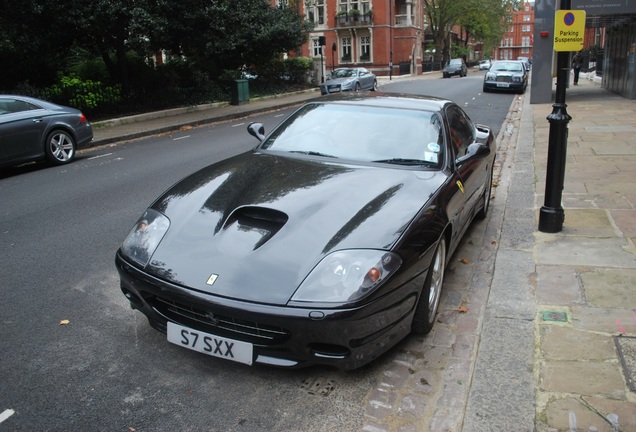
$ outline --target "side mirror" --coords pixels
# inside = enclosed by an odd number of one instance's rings
[[[490,154],[490,148],[486,145],[478,143],[474,143],[468,146],[467,153],[463,156],[457,158],[455,162],[456,166],[460,166],[466,163],[466,162],[483,158]]]
[[[249,134],[255,137],[256,137],[261,143],[265,137],[265,132],[263,124],[259,123],[250,123],[247,127]]]

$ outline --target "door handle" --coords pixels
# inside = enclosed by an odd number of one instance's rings
[[[43,119],[41,118],[35,118],[31,120],[35,123],[43,122],[42,121]]]

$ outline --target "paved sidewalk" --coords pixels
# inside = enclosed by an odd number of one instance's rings
[[[565,220],[562,232],[555,234],[540,233],[537,228],[539,210],[544,203],[547,153],[550,125],[546,118],[552,112],[552,104],[530,105],[526,96],[520,115],[517,145],[511,164],[512,175],[506,185],[508,192],[494,274],[464,424],[463,431],[636,431],[636,250],[634,243],[636,228],[636,102],[627,100],[601,88],[600,84],[582,74],[578,85],[567,89],[567,110],[570,116],[563,203]]]
[[[504,199],[492,284],[478,338],[478,351],[466,405],[463,426],[465,432],[482,431],[636,431],[636,215],[636,103],[604,90],[597,81],[582,73],[578,86],[571,86],[567,92],[567,111],[573,118],[569,125],[563,206],[566,212],[563,231],[556,234],[538,233],[538,215],[544,199],[549,124],[546,118],[552,110],[552,104],[530,105],[528,95],[520,96],[512,109],[508,129],[501,132],[513,143],[500,158],[506,172],[499,180],[495,201]],[[183,127],[246,116],[253,113],[301,103],[319,95],[314,90],[280,98],[251,100],[249,104],[238,106],[220,104],[177,111],[159,118],[127,118],[95,126],[95,145],[169,131]],[[428,426],[420,425],[416,430],[427,430]],[[435,424],[445,424],[441,417]],[[446,414],[460,417],[459,412]]]
[[[127,140],[177,130],[183,127],[194,126],[238,118],[274,109],[282,108],[299,104],[307,100],[320,96],[320,92],[316,89],[311,89],[290,94],[252,99],[247,104],[237,105],[231,105],[225,102],[154,112],[93,123],[94,139],[87,147],[93,147],[123,140]]]

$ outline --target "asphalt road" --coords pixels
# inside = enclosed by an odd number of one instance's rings
[[[0,413],[12,413],[0,423],[0,431],[272,431],[358,430],[365,422],[363,406],[369,402],[370,394],[394,356],[400,355],[400,346],[366,368],[346,373],[320,368],[295,371],[244,366],[190,352],[167,342],[164,335],[150,328],[142,314],[131,310],[121,292],[113,262],[115,251],[140,213],[169,185],[204,166],[253,147],[257,142],[244,130],[250,120],[263,122],[269,131],[289,110],[258,115],[251,119],[223,123],[83,151],[75,163],[60,168],[36,164],[0,171],[0,272],[3,276],[0,286],[2,333],[0,340]],[[387,84],[382,90],[438,95],[456,100],[476,122],[493,125],[496,133],[503,123],[513,95],[481,94],[481,74],[474,73],[465,78],[412,80]]]

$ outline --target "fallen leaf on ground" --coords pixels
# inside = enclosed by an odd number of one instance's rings
[[[466,258],[462,258],[460,261],[461,263],[466,264],[470,264],[471,262],[470,260]]]
[[[459,312],[461,313],[465,313],[469,310],[468,309],[466,306],[460,306],[458,309]]]
[[[60,325],[67,325],[71,322],[67,319],[62,320],[60,321]]]

